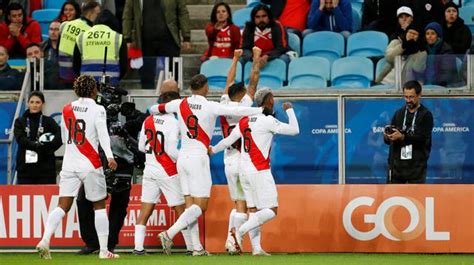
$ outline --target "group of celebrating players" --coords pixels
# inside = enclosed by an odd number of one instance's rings
[[[170,208],[174,208],[179,217],[169,229],[160,233],[159,238],[165,253],[170,255],[174,238],[180,231],[183,235],[188,252],[194,256],[205,256],[209,255],[200,242],[198,219],[207,209],[212,185],[209,156],[224,150],[225,172],[231,198],[236,204],[230,215],[228,234],[225,246],[230,254],[242,254],[242,240],[245,234],[249,234],[253,255],[268,255],[260,245],[260,226],[276,217],[278,205],[277,191],[270,167],[270,151],[274,134],[295,135],[299,133],[299,126],[291,104],[284,102],[283,107],[289,118],[288,124],[279,121],[273,117],[274,98],[270,88],[257,89],[261,65],[259,48],[254,47],[251,77],[247,88],[241,83],[234,83],[237,65],[243,50],[235,50],[232,64],[220,103],[206,100],[209,87],[205,76],[197,75],[192,78],[190,86],[191,96],[181,99],[178,92],[170,91],[160,94],[160,104],[150,107],[151,114],[143,123],[139,141],[139,149],[146,154],[146,159],[142,187],[142,205],[135,231],[135,246],[133,253],[137,255],[147,254],[143,246],[147,222],[162,192]],[[100,244],[99,258],[118,258],[119,256],[107,250],[108,224],[105,208],[106,189],[105,180],[97,150],[99,142],[107,157],[109,167],[115,169],[116,165],[111,150],[105,120],[106,116],[104,108],[93,101],[98,92],[91,77],[81,76],[75,82],[74,89],[79,99],[64,107],[61,126],[63,141],[66,147],[60,181],[60,197],[58,207],[48,216],[43,237],[37,246],[41,258],[51,259],[49,248],[50,238],[71,205],[83,181],[87,198],[94,203],[96,228]],[[215,147],[210,144],[216,121],[219,116],[224,137]],[[182,145],[178,151],[178,140]],[[252,107],[254,100],[257,107]]]

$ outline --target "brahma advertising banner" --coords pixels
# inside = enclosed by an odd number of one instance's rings
[[[48,214],[57,206],[59,190],[58,186],[52,185],[31,186],[27,185],[2,185],[0,189],[0,248],[9,251],[16,249],[33,249],[40,240]],[[161,197],[148,221],[144,244],[146,249],[157,249],[162,247],[157,235],[161,232],[169,228],[177,218],[175,211],[167,206],[165,198]],[[80,237],[80,229],[75,202],[71,209],[61,222],[51,241],[51,249],[78,249],[85,246]],[[134,243],[134,228],[140,212],[141,198],[141,185],[133,185],[130,195],[130,201],[123,227],[120,233],[118,248],[133,249]],[[185,249],[185,244],[180,232],[174,240],[176,249]],[[203,218],[199,218],[200,227],[203,227]],[[204,234],[201,228],[201,242]],[[109,206],[109,201],[107,201],[107,209]]]

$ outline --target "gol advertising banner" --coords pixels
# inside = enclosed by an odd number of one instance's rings
[[[471,208],[474,201],[474,185],[278,185],[279,203],[278,214],[275,219],[264,225],[262,229],[262,247],[268,252],[375,252],[436,253],[474,253],[474,245],[471,241],[474,237],[474,212]],[[206,250],[213,252],[225,252],[224,245],[227,233],[228,217],[232,206],[226,186],[214,186],[208,211],[206,213]],[[244,246],[244,251],[252,251],[246,235]]]
[[[54,185],[37,186],[17,185],[19,186],[0,185],[0,249],[29,249],[34,248],[41,238],[48,213],[52,211],[57,205],[58,201],[59,187]],[[157,234],[167,229],[174,223],[177,218],[175,211],[168,207],[165,200],[162,196],[160,201],[156,206],[147,224],[145,243],[145,248],[159,248],[160,243]],[[80,238],[80,231],[76,205],[74,203],[71,209],[61,222],[51,241],[52,248],[78,248],[85,245]],[[133,185],[130,196],[130,202],[119,239],[119,247],[132,250],[134,245],[134,227],[140,213],[141,185]],[[179,233],[174,240],[176,248],[185,248],[184,240]],[[204,233],[201,228],[201,241],[204,242]],[[200,227],[203,227],[203,218],[200,218]]]

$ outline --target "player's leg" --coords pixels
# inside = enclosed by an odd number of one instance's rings
[[[85,172],[82,177],[84,183],[84,187],[87,200],[93,202],[94,214],[94,221],[97,234],[99,241],[99,258],[104,259],[110,259],[117,258],[120,256],[112,253],[108,249],[109,222],[106,209],[106,205],[105,200],[107,196],[106,187],[105,177],[101,170],[93,170],[95,171]]]
[[[49,249],[50,241],[51,237],[65,215],[70,209],[72,205],[74,198],[77,194],[80,187],[81,183],[80,179],[74,174],[61,171],[60,175],[59,192],[59,200],[58,205],[48,216],[45,226],[45,230],[43,236],[41,240],[36,247],[37,250],[41,258],[46,259],[51,259]]]

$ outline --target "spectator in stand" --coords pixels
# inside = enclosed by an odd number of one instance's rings
[[[114,14],[114,16],[116,11],[115,4],[115,0],[74,0],[82,7],[85,3],[93,1],[99,3],[103,10],[108,10]]]
[[[42,9],[43,1],[44,0],[10,0],[5,2],[9,3],[17,3],[23,6],[26,15],[27,14],[31,17],[33,11]]]
[[[257,5],[251,12],[252,21],[247,22],[243,31],[242,46],[243,52],[242,61],[243,65],[253,57],[252,50],[254,46],[258,47],[262,50],[260,63],[260,67],[265,66],[267,62],[278,57],[288,63],[289,63],[289,56],[285,53],[288,51],[287,46],[287,38],[285,29],[280,23],[273,18],[270,8],[265,5]]]
[[[452,47],[453,51],[456,55],[465,55],[469,49],[472,41],[472,37],[470,29],[464,24],[464,20],[458,16],[458,6],[452,2],[448,2],[445,6],[445,19],[443,23],[443,27],[444,41]]]
[[[364,0],[363,4],[362,13],[362,30],[369,30],[380,31],[385,33],[390,36],[394,33],[397,26],[396,23],[396,18],[397,14],[396,11],[399,6],[399,0]]]
[[[41,48],[43,52],[44,60],[44,64],[45,74],[44,76],[45,80],[44,85],[45,89],[58,89],[59,77],[58,51],[58,45],[60,22],[58,21],[53,21],[50,25],[48,34],[49,38],[41,44]]]
[[[352,30],[352,8],[350,0],[316,0],[312,2],[310,11],[308,17],[307,28],[310,30],[305,30],[303,36],[315,31],[328,31],[339,32],[346,38],[351,34]]]
[[[422,28],[426,26],[429,23],[434,21],[440,23],[442,23],[444,19],[444,2],[441,0],[401,0],[401,4],[410,7],[413,11],[415,17]]]
[[[154,81],[155,83],[157,56],[176,57],[180,56],[181,43],[180,34],[183,39],[182,48],[188,51],[191,47],[191,39],[189,19],[189,14],[186,5],[186,0],[145,0],[141,1],[133,0],[126,0],[123,15],[123,35],[129,50],[133,49],[141,51],[143,55],[143,67],[139,70],[143,88],[155,88]]]
[[[5,12],[6,4],[5,2],[0,2],[0,23],[3,23],[5,18],[4,17]]]
[[[6,17],[5,22],[0,25],[0,44],[8,49],[11,58],[25,58],[26,53],[25,52],[28,45],[33,42],[37,43],[41,42],[41,31],[40,24],[36,21],[26,16],[24,9],[19,3],[10,3],[6,10]]]
[[[59,126],[51,117],[43,115],[42,111],[45,101],[44,95],[38,91],[33,91],[28,98],[28,108],[22,116],[15,120],[14,129],[14,135],[19,147],[18,148],[16,167],[18,180],[18,184],[56,184],[56,159],[54,153],[62,144],[61,137],[61,132]]]
[[[388,36],[390,37],[390,41],[405,36],[408,26],[414,21],[412,9],[406,6],[400,6],[402,7],[398,8],[396,12],[397,16],[398,23],[395,31],[392,35]]]
[[[411,80],[425,71],[426,61],[426,52],[424,51],[425,47],[421,34],[422,32],[416,23],[410,23],[406,29],[406,33],[402,34],[391,40],[385,51],[385,58],[386,62],[382,70],[375,80],[376,83],[381,83],[387,85],[395,85],[395,58],[398,56],[402,56],[401,74],[403,83],[407,80]]]
[[[207,24],[205,31],[208,39],[209,47],[201,58],[203,62],[209,59],[218,58],[230,58],[233,56],[234,50],[239,48],[241,36],[239,27],[233,24],[230,6],[227,3],[222,2],[215,4],[212,10],[210,18],[211,22]]]
[[[81,16],[81,10],[80,6],[76,1],[72,0],[68,0],[63,4],[60,12],[56,20],[62,23],[62,22],[67,21],[71,21],[77,19]]]
[[[455,59],[451,46],[443,41],[443,33],[441,25],[436,22],[430,22],[425,28],[425,37],[427,45],[426,48],[427,52],[426,67],[424,74],[424,84],[427,85],[452,86],[456,84],[457,78],[457,71]]]
[[[0,80],[1,88],[0,90],[20,90],[21,88],[22,75],[18,70],[14,69],[11,68],[8,63],[8,57],[9,59],[8,51],[5,47],[0,45]]]
[[[311,4],[311,0],[262,0],[261,2],[271,6],[271,10],[275,19],[279,21],[286,29],[288,31],[296,34],[301,37],[302,32],[306,29],[307,19]]]

